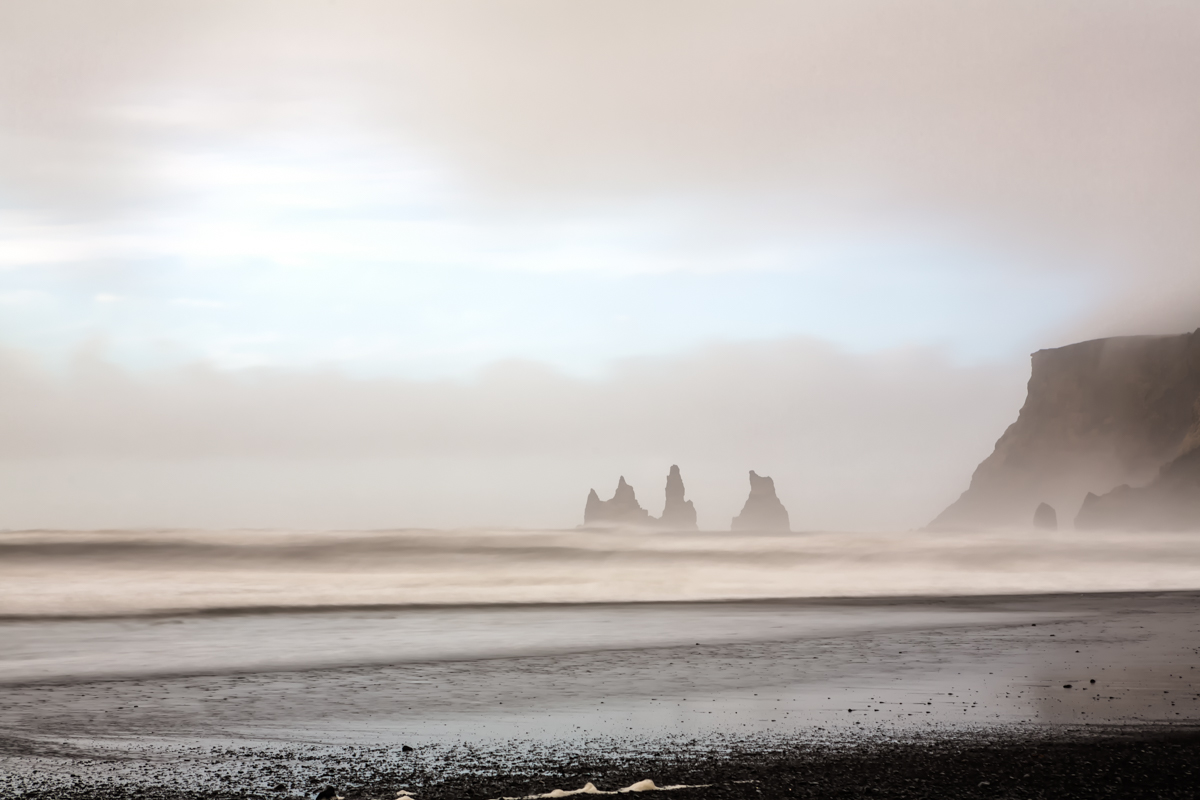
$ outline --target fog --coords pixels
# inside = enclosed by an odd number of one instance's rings
[[[1199,158],[1200,6],[1176,2],[676,2],[86,2],[0,5],[0,518],[0,527],[216,527],[569,526],[578,523],[589,487],[607,497],[622,474],[656,515],[668,466],[678,463],[703,527],[725,529],[745,498],[748,470],[772,476],[796,529],[905,529],[924,525],[957,496],[1022,404],[1030,351],[1104,335],[1183,332],[1200,326]]]
[[[370,527],[490,525],[563,527],[579,525],[589,487],[609,497],[621,474],[634,485],[645,508],[659,514],[668,466],[678,463],[702,527],[726,529],[746,498],[749,469],[773,476],[796,529],[922,526],[955,497],[1022,402],[1026,365],[958,366],[935,351],[910,349],[859,356],[813,340],[714,347],[676,357],[617,362],[603,379],[575,379],[532,364],[502,363],[470,380],[421,381],[352,379],[335,374],[259,370],[231,373],[203,367],[136,375],[111,365],[99,353],[81,354],[65,373],[51,373],[10,354],[1,362],[6,393],[0,416],[6,458],[0,464],[0,525],[7,527],[231,526]]]
[[[128,270],[129,248],[140,238],[156,239],[139,257],[180,255],[162,242],[163,227],[132,234],[119,220],[165,214],[194,219],[209,207],[185,177],[204,172],[243,187],[259,172],[282,169],[274,157],[302,142],[340,136],[356,154],[360,187],[417,153],[418,168],[443,170],[454,187],[457,220],[514,231],[531,220],[579,225],[628,214],[654,219],[635,252],[603,269],[727,268],[769,263],[807,236],[928,236],[1017,254],[1013,262],[1032,274],[1065,272],[1076,277],[1073,291],[1097,295],[1093,309],[1046,332],[1047,345],[1103,334],[1189,330],[1196,324],[1195,215],[1200,208],[1195,75],[1200,74],[1200,9],[1176,2],[876,3],[371,3],[86,3],[7,4],[3,16],[3,174],[15,238],[9,258],[41,263],[53,252],[77,271]],[[271,196],[305,208],[304,186],[289,172]],[[211,231],[236,238],[244,256],[287,246],[245,241],[246,229]],[[994,271],[997,263],[979,256],[954,266],[965,272]],[[544,254],[515,252],[515,262],[545,264]],[[347,198],[323,196],[325,209]]]

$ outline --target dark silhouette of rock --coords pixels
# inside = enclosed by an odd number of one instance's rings
[[[1200,398],[1194,406],[1194,422],[1182,444],[1180,455],[1160,468],[1158,475],[1144,487],[1120,486],[1102,495],[1088,493],[1075,520],[1076,529],[1157,530],[1169,531],[1200,530]]]
[[[1035,528],[1047,530],[1057,530],[1058,525],[1056,512],[1054,508],[1043,501],[1039,504],[1034,513],[1033,520],[1033,524]]]
[[[668,476],[665,490],[666,498],[663,513],[659,520],[660,525],[678,530],[697,530],[697,513],[691,500],[685,500],[685,490],[678,465],[672,465]]]
[[[789,514],[776,495],[773,480],[769,477],[757,475],[754,471],[750,471],[749,476],[751,488],[748,498],[740,514],[732,520],[732,530],[790,530]]]
[[[328,785],[315,796],[315,800],[335,800],[338,796],[336,788]]]
[[[1184,525],[1192,512],[1181,494],[1191,478],[1187,464],[1167,470],[1164,466],[1186,455],[1184,442],[1193,423],[1193,407],[1200,395],[1200,332],[1168,336],[1136,336],[1094,340],[1033,353],[1027,398],[1016,420],[997,442],[994,451],[977,467],[967,491],[928,526],[937,530],[1026,525],[1031,510],[1043,501],[1076,518],[1077,527],[1116,524],[1126,528],[1148,512],[1150,498],[1174,498],[1167,521],[1176,526]],[[1122,485],[1147,487],[1151,480],[1159,487],[1150,493],[1137,489],[1111,490]],[[1089,493],[1098,498],[1086,500],[1086,514],[1079,505]]]
[[[606,501],[600,500],[594,489],[590,490],[585,506],[584,525],[607,526],[627,525],[650,526],[655,522],[646,510],[640,507],[633,489],[621,475],[613,498]]]

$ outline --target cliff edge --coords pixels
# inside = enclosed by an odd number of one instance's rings
[[[968,489],[928,526],[932,529],[961,529],[1027,525],[1040,503],[1049,503],[1070,518],[1084,505],[1078,527],[1116,527],[1146,529],[1159,526],[1156,514],[1165,513],[1175,527],[1200,527],[1200,520],[1185,508],[1161,509],[1196,494],[1200,483],[1200,425],[1197,418],[1200,397],[1200,331],[1182,335],[1118,337],[1094,340],[1033,353],[1027,398],[1016,419],[997,442],[994,451],[975,470]]]

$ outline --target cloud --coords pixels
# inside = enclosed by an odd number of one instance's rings
[[[478,192],[490,213],[504,215],[524,196],[538,208],[630,202],[649,197],[691,198],[737,229],[773,236],[801,226],[928,213],[1004,233],[1006,225],[1070,230],[1101,238],[1130,227],[1176,229],[1197,207],[1195,84],[1199,9],[1180,3],[999,2],[964,5],[935,0],[898,6],[877,2],[778,3],[586,2],[290,3],[116,4],[117,14],[80,2],[9,8],[5,52],[18,77],[8,83],[9,131],[37,133],[60,155],[38,169],[69,167],[80,187],[95,179],[111,201],[120,181],[150,178],[159,149],[171,144],[246,145],[274,132],[355,130],[363,142],[419,145]]]
[[[13,245],[27,264],[94,251],[106,258],[235,258],[237,253],[289,263],[316,254],[351,265],[366,259],[441,261],[509,269],[670,270],[801,269],[815,242],[916,241],[961,247],[961,273],[1027,272],[1031,293],[1040,274],[1063,273],[1094,299],[1091,313],[1065,309],[1061,335],[1068,340],[1110,331],[1115,307],[1124,333],[1155,324],[1167,314],[1187,328],[1200,322],[1193,281],[1200,200],[1200,109],[1194,100],[1200,68],[1200,7],[1178,2],[854,2],[465,2],[362,2],[156,4],[147,2],[9,4],[0,20],[0,54],[7,79],[0,89],[0,172],[6,206],[43,225]],[[890,268],[902,274],[911,266],[897,258]]]
[[[1200,157],[1200,5],[1175,2],[989,2],[838,0],[810,3],[607,0],[484,2],[63,2],[0,6],[0,333],[6,346],[45,359],[100,334],[131,364],[157,363],[159,349],[229,365],[268,364],[278,369],[227,373],[204,365],[133,372],[89,355],[58,374],[8,358],[0,416],[9,520],[98,524],[320,520],[563,523],[575,520],[575,493],[626,475],[651,495],[664,467],[678,460],[714,526],[738,509],[745,469],[774,473],[800,526],[922,525],[950,499],[1020,404],[1021,366],[962,366],[943,353],[1009,353],[1107,334],[1184,331],[1200,325]],[[564,365],[564,372],[507,361],[467,381],[357,380],[307,366],[368,361],[367,374],[463,374],[428,363],[477,365],[512,355]],[[604,378],[572,378],[570,367],[627,354],[674,354],[616,362]],[[261,497],[231,488],[238,482],[278,488]],[[861,352],[792,337],[817,333]],[[776,340],[694,349],[699,341]],[[945,341],[948,350],[901,346]]]
[[[656,514],[667,466],[679,462],[706,525],[724,527],[744,499],[747,470],[773,475],[798,527],[909,527],[922,524],[955,496],[1022,402],[1022,365],[960,367],[930,349],[855,356],[818,341],[801,339],[707,348],[678,357],[633,359],[615,364],[605,378],[584,380],[530,363],[500,363],[468,381],[360,380],[329,372],[252,370],[232,374],[203,366],[137,375],[111,366],[96,352],[82,354],[66,372],[55,376],[10,353],[0,367],[6,397],[0,408],[0,459],[10,473],[0,524],[50,524],[66,515],[78,525],[198,524],[217,521],[224,525],[301,524],[286,501],[268,492],[260,501],[244,498],[218,512],[197,498],[228,495],[232,475],[254,472],[267,487],[306,464],[294,493],[326,498],[318,517],[327,525],[495,524],[572,525],[589,487],[607,493],[620,473],[630,479]],[[117,498],[131,498],[92,519],[70,498],[83,487],[105,485],[124,469],[132,483],[107,491],[106,508]],[[153,493],[179,498],[175,509],[153,500],[149,517],[142,487],[160,485],[171,471],[191,476],[186,483]],[[408,514],[405,501],[429,507],[431,497],[444,498],[444,506]],[[65,481],[54,469],[94,476]],[[34,492],[28,483],[39,474],[49,483]],[[357,476],[358,491],[344,485],[347,471]]]

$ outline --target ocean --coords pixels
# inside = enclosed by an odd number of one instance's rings
[[[37,531],[0,533],[0,762],[21,786],[66,785],[87,761],[96,781],[118,766],[200,761],[273,764],[281,747],[434,748],[535,741],[608,753],[615,742],[714,741],[722,737],[904,736],[1025,726],[1174,724],[1200,718],[1194,666],[1200,661],[1200,536],[1184,534],[833,532],[766,534],[643,531],[401,530],[397,531]],[[137,786],[141,772],[118,779]]]

